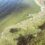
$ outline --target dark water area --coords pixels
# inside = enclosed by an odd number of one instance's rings
[[[3,18],[9,15],[13,12],[18,13],[22,11],[26,8],[28,8],[28,7],[24,5],[25,6],[20,6],[22,5],[18,6],[16,4],[16,8],[15,6],[12,7],[8,6],[10,7],[5,7],[3,11],[2,9],[0,12],[0,19],[4,19]]]
[[[3,19],[9,15],[13,12],[14,12],[14,11],[18,13],[19,12],[26,8],[30,7],[30,8],[34,5],[30,0],[30,3],[26,2],[26,0],[0,0],[0,19]]]
[[[28,6],[25,2],[24,4],[22,0],[0,0],[0,19],[2,19],[14,11],[17,12],[22,11],[20,10],[24,10],[22,9],[28,7]]]

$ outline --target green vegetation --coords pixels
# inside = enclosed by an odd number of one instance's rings
[[[36,5],[31,8],[27,8],[20,12],[14,12],[10,14],[11,15],[5,18],[5,19],[1,20],[1,22],[0,22],[0,33],[1,33],[1,36],[0,36],[0,45],[45,45],[45,28],[44,27],[45,27],[45,15],[42,16],[41,15],[37,15],[38,12],[40,11],[40,7],[39,7]],[[36,14],[36,15],[31,15],[32,17],[30,17],[28,16],[29,14]],[[25,23],[24,25],[23,23]],[[15,25],[14,27],[13,25]],[[11,28],[10,26],[12,26]],[[31,19],[33,19],[31,20]],[[27,21],[28,20],[28,21]],[[25,24],[26,24],[26,25]],[[22,26],[23,25],[23,26]],[[1,33],[2,32],[2,33]]]

